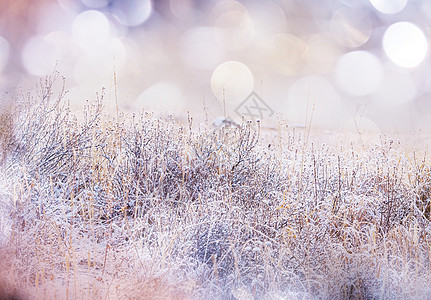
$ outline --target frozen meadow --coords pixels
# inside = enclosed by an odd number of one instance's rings
[[[19,96],[12,107],[1,111],[0,119],[1,159],[0,190],[0,294],[25,299],[253,299],[376,299],[423,299],[431,297],[431,244],[430,207],[431,173],[425,136],[419,143],[406,143],[381,135],[372,140],[360,134],[325,142],[325,136],[310,134],[311,129],[292,128],[280,121],[275,131],[252,130],[249,123],[215,128],[211,123],[195,124],[190,116],[186,124],[180,124],[172,118],[157,118],[148,113],[108,115],[104,109],[103,94],[85,106],[82,118],[78,120],[69,110],[63,93],[53,93],[51,77],[42,82],[38,92]]]

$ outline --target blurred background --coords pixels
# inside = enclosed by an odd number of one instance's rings
[[[256,111],[263,124],[275,124],[279,117],[299,126],[311,119],[314,126],[332,130],[358,130],[409,132],[431,130],[431,76],[429,48],[431,33],[431,0],[249,0],[245,1],[177,0],[1,0],[0,6],[0,86],[4,91],[17,86],[27,88],[40,78],[57,70],[66,78],[67,96],[76,111],[105,87],[107,102],[113,103],[116,88],[121,109],[128,112],[147,111],[170,113],[179,118],[186,116],[188,110],[195,119],[212,121],[219,117],[225,116],[237,121],[241,119],[238,109],[253,91],[274,113]],[[254,101],[247,107],[253,110]]]

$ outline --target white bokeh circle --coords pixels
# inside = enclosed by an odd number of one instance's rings
[[[254,78],[252,73],[246,65],[238,61],[228,61],[219,65],[212,74],[211,81],[211,87],[214,94],[218,99],[225,100],[228,102],[232,102],[236,103],[243,100],[253,91],[254,83]]]
[[[383,47],[384,51],[390,60],[397,65],[406,68],[410,68],[415,67],[423,61],[428,51],[428,45],[427,40],[422,30],[415,25],[409,22],[398,22],[387,28],[383,37]]]
[[[72,35],[76,43],[86,52],[90,52],[104,44],[109,37],[110,33],[110,24],[108,20],[105,15],[98,11],[94,10],[87,10],[78,15],[73,22],[72,27]]]
[[[401,11],[406,7],[408,0],[370,0],[370,2],[375,9],[382,13],[387,14],[395,14]]]
[[[372,54],[366,51],[352,51],[341,56],[337,63],[334,71],[335,75],[335,81],[340,89],[350,96],[356,97],[368,95],[374,92],[379,86],[382,80],[383,72],[383,68],[379,59]]]

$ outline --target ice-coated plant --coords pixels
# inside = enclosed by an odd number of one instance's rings
[[[344,299],[349,298],[414,299],[431,297],[431,280],[430,171],[428,158],[420,149],[406,150],[403,145],[383,136],[378,143],[368,144],[321,142],[321,136],[309,136],[308,128],[302,129],[281,127],[275,132],[254,131],[248,123],[215,127],[210,124],[195,124],[189,116],[187,123],[181,124],[171,118],[159,118],[149,113],[109,115],[104,107],[103,92],[85,106],[82,115],[77,117],[70,112],[62,82],[54,75],[41,82],[38,92],[27,93],[14,99],[16,105],[0,115],[1,140],[0,215],[0,292],[25,298],[151,298],[176,299],[317,298]]]

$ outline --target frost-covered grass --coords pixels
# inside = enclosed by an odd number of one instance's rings
[[[414,299],[431,298],[431,238],[430,211],[431,173],[427,157],[385,137],[372,144],[317,143],[305,133],[282,127],[263,138],[268,132],[251,130],[249,126],[215,128],[207,124],[196,124],[190,119],[184,126],[169,118],[160,119],[148,114],[110,116],[104,113],[102,96],[84,108],[84,117],[78,121],[69,111],[62,94],[52,95],[53,78],[47,78],[38,94],[29,94],[1,114],[0,233],[0,294],[14,294],[25,299],[118,299],[123,298],[146,299],[252,299],[355,298]]]

